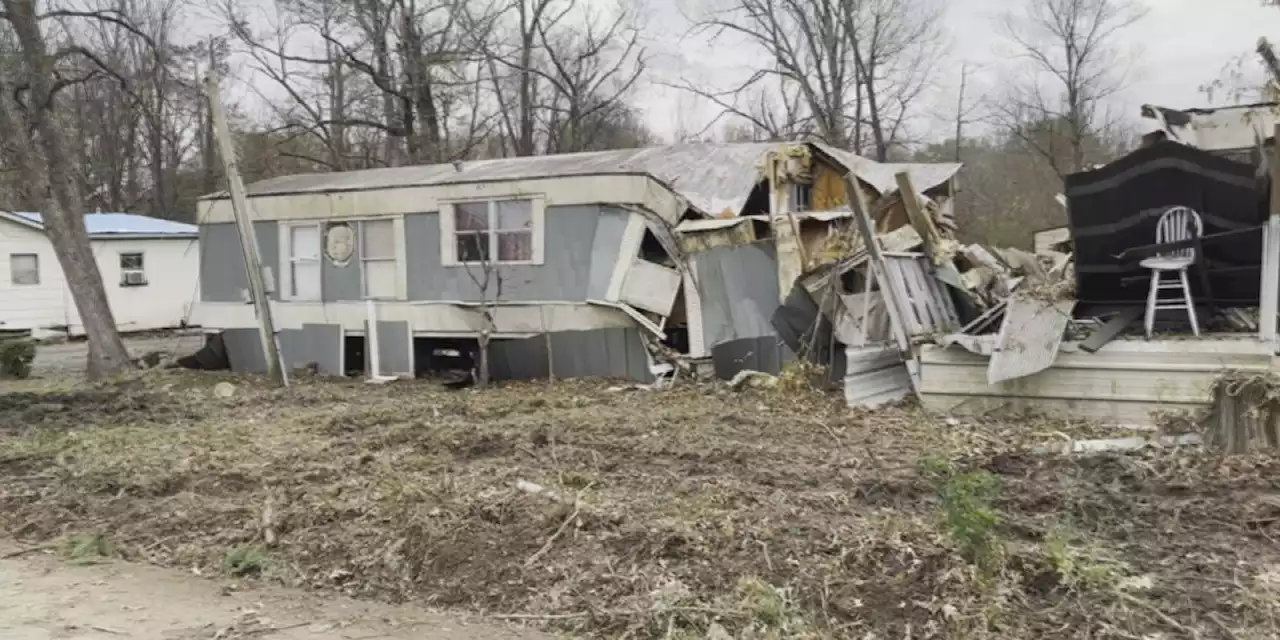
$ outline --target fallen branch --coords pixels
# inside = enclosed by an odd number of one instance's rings
[[[1125,592],[1117,591],[1116,594],[1126,601],[1148,610],[1168,625],[1194,639],[1198,640],[1200,637],[1196,631],[1185,626],[1151,604]]]
[[[544,555],[550,551],[554,542],[561,536],[571,523],[575,521],[579,514],[579,510],[576,506],[574,510],[561,524],[557,529],[546,541],[541,548],[527,559],[524,565],[526,569],[530,568]]]

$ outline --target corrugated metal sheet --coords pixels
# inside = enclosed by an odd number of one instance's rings
[[[852,407],[873,408],[901,400],[911,393],[912,387],[909,373],[897,349],[888,343],[858,347],[847,347],[846,352],[846,375],[844,381],[844,391],[847,404]]]
[[[84,220],[87,232],[91,236],[132,235],[167,235],[195,237],[198,231],[196,226],[146,216],[123,213],[95,213],[85,215]],[[28,212],[11,212],[16,216],[34,225],[43,227],[42,217],[40,213]]]

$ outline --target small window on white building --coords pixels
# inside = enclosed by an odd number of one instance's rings
[[[367,298],[395,298],[397,293],[396,279],[397,272],[395,232],[393,220],[368,220],[360,222],[359,237],[363,295]]]
[[[147,285],[147,280],[145,274],[143,253],[139,252],[119,253],[119,261],[121,276],[121,286],[143,286]]]
[[[513,199],[455,203],[443,208],[441,216],[443,265],[474,264],[542,264],[544,235],[542,199]]]
[[[286,249],[288,283],[284,292],[286,299],[319,301],[321,296],[321,230],[318,224],[287,226]]]
[[[38,254],[10,254],[11,284],[16,285],[40,285]]]

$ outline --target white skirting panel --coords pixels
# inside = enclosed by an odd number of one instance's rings
[[[1067,344],[1052,366],[1036,374],[991,385],[986,382],[989,359],[956,347],[946,349],[928,344],[921,350],[921,402],[926,408],[940,412],[978,414],[1000,409],[1035,412],[1058,417],[1077,417],[1116,425],[1148,427],[1155,423],[1154,412],[1186,411],[1206,408],[1210,402],[1210,389],[1217,377],[1227,370],[1267,371],[1270,364],[1269,348],[1255,337],[1224,337],[1180,340],[1115,340],[1093,354],[1072,351]]]

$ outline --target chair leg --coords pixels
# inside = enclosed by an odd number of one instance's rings
[[[1152,338],[1160,280],[1160,270],[1153,269],[1151,272],[1151,278],[1146,310],[1144,320],[1145,335],[1148,340]]]
[[[1198,337],[1200,334],[1196,312],[1189,285],[1187,271],[1184,269],[1179,271],[1179,275],[1187,308],[1190,323],[1192,327],[1194,335]]]

